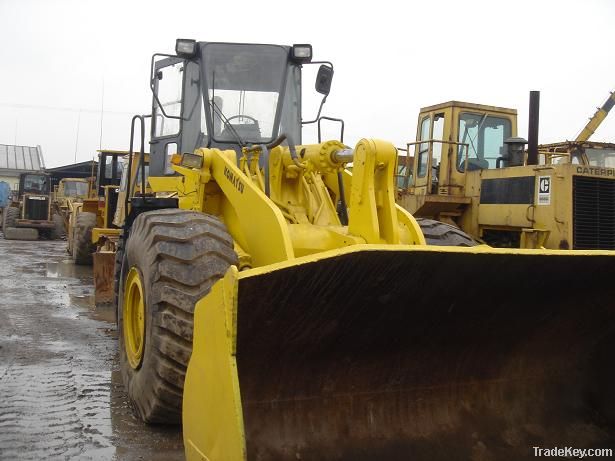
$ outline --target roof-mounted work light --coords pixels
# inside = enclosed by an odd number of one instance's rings
[[[177,55],[182,57],[189,58],[195,56],[197,48],[196,44],[196,40],[190,39],[176,39],[176,45],[175,50]]]
[[[296,44],[292,46],[291,55],[291,59],[296,62],[301,63],[307,63],[311,61],[312,57],[312,46],[309,44]]]

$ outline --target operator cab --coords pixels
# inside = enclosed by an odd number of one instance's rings
[[[126,151],[106,150],[98,150],[98,166],[96,183],[98,184],[97,196],[103,197],[105,194],[104,190],[105,186],[119,186],[124,165],[122,159],[127,153]]]
[[[422,108],[418,118],[416,142],[408,143],[408,155],[414,150],[413,183],[412,192],[420,195],[431,194],[449,195],[460,194],[465,182],[465,173],[480,170],[500,168],[506,164],[508,146],[506,141],[516,135],[516,110],[492,106],[454,101]]]
[[[301,120],[301,67],[306,64],[322,64],[317,77],[316,91],[324,95],[321,107],[329,91],[333,70],[329,62],[311,63],[312,45],[296,45],[290,46],[199,42],[179,39],[176,46],[177,55],[153,55],[152,67],[153,112],[151,138],[151,175],[172,174],[168,159],[174,153],[190,153],[201,147],[225,149],[232,149],[239,153],[243,147],[255,144],[268,144],[284,133],[289,143],[300,144],[302,124],[309,123]]]
[[[73,178],[67,179],[65,178],[60,180],[60,184],[58,188],[59,192],[61,189],[61,194],[58,194],[64,197],[70,197],[78,199],[83,199],[88,197],[89,188],[89,184],[87,180],[78,178]]]
[[[20,175],[19,190],[19,198],[26,194],[44,195],[47,196],[50,192],[50,186],[49,175],[37,173],[24,173]]]
[[[567,141],[558,143],[539,145],[539,154],[540,164],[556,165],[569,163],[575,165],[581,165],[590,167],[611,168],[615,168],[615,144],[610,143],[586,141],[582,142],[572,141]]]

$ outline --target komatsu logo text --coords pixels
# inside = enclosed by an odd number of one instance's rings
[[[588,167],[581,166],[577,167],[577,174],[585,174],[601,176],[614,177],[615,179],[615,169],[609,168],[604,168]]]
[[[244,185],[240,179],[229,169],[225,165],[224,171],[224,175],[235,188],[241,193],[243,193],[244,189]]]

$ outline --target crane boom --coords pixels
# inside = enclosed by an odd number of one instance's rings
[[[576,136],[575,142],[583,142],[588,141],[601,124],[608,114],[611,109],[615,104],[615,92],[611,92],[608,98],[602,106],[603,107],[598,108],[594,115],[590,119],[577,137]]]

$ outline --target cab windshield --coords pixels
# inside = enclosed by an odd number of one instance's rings
[[[210,43],[203,46],[203,67],[205,75],[207,105],[213,126],[212,139],[218,142],[243,144],[269,142],[278,134],[279,126],[280,103],[286,79],[286,68],[288,53],[284,47],[272,45],[248,46],[237,44],[226,44]]]
[[[34,193],[47,194],[49,189],[48,188],[49,183],[47,177],[43,175],[39,175],[27,174],[24,178],[24,191],[30,193]]]
[[[465,150],[463,146],[459,146],[457,160],[457,164],[459,171],[496,168],[497,159],[503,155],[504,151],[504,141],[511,136],[511,121],[505,118],[492,116],[485,113],[461,113],[459,119],[459,125],[458,129],[459,137],[458,141],[468,145],[468,158],[466,167]]]
[[[87,182],[75,181],[64,182],[64,195],[68,197],[79,197],[83,198],[87,197],[88,193],[88,186]]]

